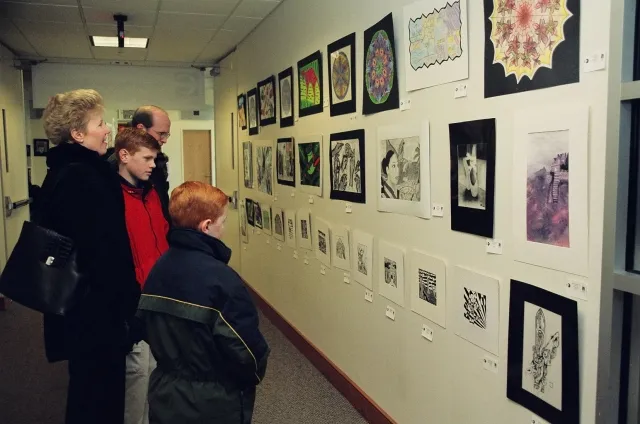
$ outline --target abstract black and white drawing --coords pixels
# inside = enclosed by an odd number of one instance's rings
[[[253,188],[253,173],[252,150],[252,145],[250,141],[246,141],[248,142],[243,142],[243,164],[244,186],[247,188]]]
[[[437,307],[437,279],[436,275],[424,269],[420,268],[418,270],[418,283],[419,287],[418,292],[418,297],[422,300],[427,302]]]
[[[322,219],[316,217],[314,220],[314,233],[316,237],[316,256],[319,261],[327,267],[331,266],[331,244],[330,225]]]
[[[458,152],[458,206],[463,207],[486,210],[486,188],[487,166],[487,153],[488,147],[486,143],[475,143],[473,144],[461,144],[457,146]]]
[[[365,134],[364,130],[356,130],[341,133],[331,134],[330,139],[330,170],[331,188],[330,199],[336,199],[357,203],[366,203],[366,196],[365,183],[366,179],[365,170]]]
[[[294,126],[293,109],[293,68],[291,67],[278,74],[280,98],[280,128]]]
[[[270,206],[265,204],[266,205],[261,205],[261,207],[263,219],[262,218],[263,232],[267,235],[271,235],[272,233],[272,219],[271,208]]]
[[[384,241],[380,241],[378,247],[378,254],[377,259],[378,265],[379,287],[379,293],[386,298],[392,301],[400,306],[404,306],[404,249]]]
[[[445,328],[446,320],[446,265],[444,261],[417,250],[413,250],[409,256],[410,276],[411,310]]]
[[[354,265],[352,271],[354,280],[368,289],[373,291],[373,237],[372,235],[359,230],[354,230],[352,244],[354,261]]]
[[[247,217],[247,221],[249,225],[254,226],[255,226],[255,211],[254,202],[252,199],[246,198],[245,201]]]
[[[276,240],[283,242],[285,241],[284,214],[283,209],[276,207],[272,207],[273,231],[273,235]]]
[[[495,355],[499,355],[499,318],[500,314],[499,283],[497,279],[477,273],[457,265],[454,269],[454,276],[456,281],[455,302],[455,333],[461,337]]]
[[[273,193],[273,147],[271,142],[261,141],[257,141],[253,143],[255,147],[255,171],[257,190],[265,194],[272,195]]]
[[[347,227],[339,225],[331,227],[332,254],[333,266],[347,271],[351,271],[351,259],[350,236],[350,231]]]
[[[276,171],[278,184],[295,187],[295,146],[293,138],[289,137],[290,138],[279,138],[277,141],[277,149],[276,153],[277,157],[276,164]]]
[[[507,397],[532,411],[532,412],[553,424],[560,423],[579,424],[579,383],[577,303],[575,301],[522,282],[511,280],[508,346]]]
[[[298,247],[309,250],[313,249],[311,230],[310,211],[307,209],[300,209],[297,213],[297,225],[298,243]]]
[[[378,193],[378,210],[386,212],[392,212],[427,218],[431,217],[430,196],[429,140],[429,124],[427,120],[417,125],[410,125],[383,127],[378,128],[378,161],[377,165],[379,186]]]
[[[296,212],[293,210],[286,210],[284,216],[285,226],[286,242],[288,246],[295,249],[297,247],[296,232]]]
[[[257,135],[259,132],[258,109],[257,91],[255,87],[247,92],[248,113],[249,135]]]
[[[245,206],[246,205],[242,204],[240,206],[240,223],[241,239],[243,243],[247,244],[249,240],[248,235],[248,231],[247,218]]]
[[[259,229],[263,229],[263,214],[261,205],[257,202],[254,202],[255,225],[255,227]]]

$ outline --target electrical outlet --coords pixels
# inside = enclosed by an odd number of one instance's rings
[[[433,340],[433,329],[431,329],[428,325],[424,324],[422,326],[422,330],[421,334],[423,338],[427,339],[427,340],[432,342]]]
[[[373,292],[369,290],[365,290],[365,300],[371,303],[373,303]]]
[[[387,306],[386,309],[386,316],[393,321],[395,321],[395,318],[396,312],[394,308],[390,306]]]

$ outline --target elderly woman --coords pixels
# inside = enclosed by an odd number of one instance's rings
[[[135,340],[130,329],[140,292],[136,279],[125,221],[124,201],[118,177],[101,157],[107,150],[106,141],[110,132],[103,118],[103,100],[95,90],[75,90],[52,97],[44,112],[44,129],[53,146],[47,157],[48,173],[43,184],[42,209],[36,212],[42,225],[72,239],[76,250],[76,261],[81,277],[82,297],[78,305],[64,316],[45,316],[44,329],[46,354],[50,362],[68,360],[69,380],[66,419],[66,424],[115,424],[124,422],[125,358]]]

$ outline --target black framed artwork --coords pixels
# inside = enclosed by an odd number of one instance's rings
[[[451,230],[492,238],[494,229],[494,197],[495,175],[495,142],[496,138],[495,119],[485,119],[473,121],[449,124],[451,173]]]
[[[276,171],[278,184],[295,187],[295,145],[294,140],[291,136],[287,138],[280,138],[277,140],[276,161]]]
[[[248,115],[248,119],[249,135],[257,135],[259,132],[258,109],[259,105],[258,106],[257,90],[254,88],[247,92]]]
[[[261,127],[269,125],[275,124],[276,120],[276,95],[275,78],[273,75],[259,82],[257,88],[258,99],[259,121]]]
[[[313,114],[322,113],[323,109],[323,85],[322,62],[322,53],[318,51],[297,62],[298,72],[298,81],[299,117],[309,116]]]
[[[247,130],[247,120],[246,95],[243,93],[238,96],[237,101],[238,124],[242,130]]]
[[[579,368],[577,303],[573,300],[531,285],[511,279],[509,318],[507,381],[507,398],[521,405],[552,424],[579,424]]]
[[[557,0],[553,2],[527,2],[519,0],[508,2],[501,0],[484,0],[485,32],[485,98],[579,82],[580,66],[579,46],[580,38],[580,0]]]
[[[37,156],[46,156],[49,150],[49,140],[47,139],[34,139],[33,142],[34,145],[33,156],[39,157]]]
[[[356,98],[357,94],[355,81],[356,43],[355,33],[352,33],[328,45],[327,49],[330,104],[330,116],[337,116],[356,112]]]
[[[283,71],[278,74],[278,80],[280,99],[280,127],[282,128],[289,127],[294,125],[294,114],[293,107],[294,109],[293,91],[293,68],[291,67]]]
[[[260,203],[256,201],[253,205],[254,209],[254,213],[255,217],[254,222],[255,227],[259,229],[263,229],[263,215],[262,208]]]
[[[366,203],[366,194],[365,183],[366,179],[365,170],[365,131],[363,129],[331,134],[330,138],[330,179],[331,183],[330,198],[332,199],[343,200],[355,203]]]
[[[246,211],[247,221],[249,225],[254,226],[255,226],[255,221],[254,202],[252,199],[246,198],[245,201]]]
[[[366,115],[399,108],[399,95],[393,19],[391,13],[364,32],[364,43],[363,108],[362,114]]]

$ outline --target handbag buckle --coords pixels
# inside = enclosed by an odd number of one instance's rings
[[[55,259],[53,256],[49,256],[46,260],[45,264],[48,266],[50,266],[54,263]]]

